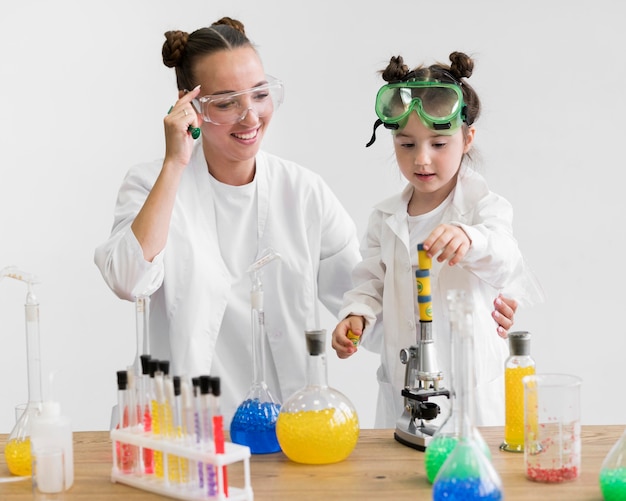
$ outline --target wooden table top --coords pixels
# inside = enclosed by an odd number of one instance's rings
[[[296,499],[300,501],[312,500],[379,499],[431,499],[432,486],[427,482],[424,466],[424,453],[398,443],[393,437],[393,430],[365,429],[360,432],[358,444],[350,456],[342,462],[329,465],[305,465],[292,462],[282,452],[264,455],[252,455],[250,462],[251,484],[255,501]],[[623,425],[588,425],[582,427],[582,459],[581,474],[578,479],[560,484],[541,484],[527,480],[524,473],[523,454],[500,451],[498,447],[502,440],[503,430],[500,426],[479,429],[492,451],[492,463],[502,480],[504,497],[507,501],[518,500],[603,501],[599,485],[599,472],[603,460],[624,431]],[[112,449],[109,433],[104,431],[74,433],[75,483],[65,495],[65,501],[106,501],[113,500],[146,501],[168,498],[147,491],[111,481]],[[0,482],[0,500],[5,501],[23,501],[32,499],[31,480],[13,482]],[[229,485],[243,486],[244,471],[242,462],[228,466]],[[0,480],[10,476],[3,453],[0,457]],[[4,451],[8,435],[0,435],[0,449]]]

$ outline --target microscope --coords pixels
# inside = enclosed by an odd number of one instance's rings
[[[427,256],[421,244],[418,244],[418,270],[416,270],[417,295],[420,319],[418,332],[416,332],[416,344],[400,350],[400,362],[406,366],[404,386],[401,393],[404,398],[404,409],[403,413],[396,423],[394,437],[398,442],[421,451],[425,451],[438,427],[427,424],[440,414],[440,406],[428,399],[437,396],[444,396],[450,399],[450,392],[442,386],[443,374],[437,368],[432,331],[432,304],[430,286],[430,276],[431,260]]]

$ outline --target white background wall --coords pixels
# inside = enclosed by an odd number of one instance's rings
[[[450,52],[461,49],[477,59],[472,83],[484,102],[475,142],[483,160],[479,167],[495,191],[510,199],[516,211],[515,228],[519,243],[543,284],[548,302],[519,313],[517,327],[533,332],[532,351],[541,372],[569,372],[583,377],[583,423],[626,423],[626,409],[622,400],[624,334],[624,270],[622,257],[626,236],[623,225],[626,202],[622,188],[625,135],[626,36],[618,0],[547,1],[527,0],[523,2],[395,0],[391,2],[319,0],[315,2],[209,0],[109,0],[105,2],[22,0],[2,3],[0,15],[0,268],[13,264],[40,277],[42,284],[36,289],[41,305],[42,374],[57,370],[55,392],[76,430],[107,429],[116,393],[114,372],[131,362],[135,353],[133,304],[116,299],[104,283],[93,261],[93,249],[108,236],[117,189],[127,169],[134,163],[163,156],[162,118],[176,98],[174,71],[163,66],[160,55],[164,32],[171,29],[190,31],[228,15],[242,20],[251,39],[257,44],[268,72],[286,82],[286,102],[275,117],[264,148],[320,172],[345,203],[363,235],[372,204],[400,189],[403,183],[395,163],[388,133],[381,128],[375,146],[365,149],[374,119],[373,98],[382,81],[377,73],[393,55],[402,54],[409,65],[447,60]],[[13,279],[0,281],[0,432],[10,432],[14,423],[13,406],[28,397],[23,304],[27,287]],[[353,400],[364,427],[374,426],[376,356],[363,351],[345,362],[329,353],[329,382]],[[324,322],[330,332],[336,322],[329,315]]]

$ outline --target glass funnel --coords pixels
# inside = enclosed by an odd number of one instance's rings
[[[39,302],[33,291],[34,284],[39,282],[33,275],[21,271],[14,267],[8,267],[0,271],[0,279],[7,277],[26,282],[28,288],[25,303],[25,312],[27,355],[28,383],[28,402],[26,408],[10,433],[5,449],[5,457],[9,470],[13,475],[26,476],[31,475],[31,449],[30,445],[31,425],[34,417],[39,414],[42,403],[41,368],[39,327]]]
[[[474,371],[474,354],[472,308],[471,301],[460,291],[454,292],[458,315],[460,315],[457,341],[459,348],[457,354],[459,369],[456,374],[455,385],[460,422],[460,433],[457,444],[452,450],[436,475],[433,486],[433,501],[457,499],[468,501],[481,500],[498,501],[502,499],[501,481],[488,456],[484,453],[484,449],[476,436],[472,412],[475,382]]]
[[[623,434],[610,450],[603,462],[600,471],[599,480],[602,493],[605,501],[620,501],[626,499],[626,429]]]
[[[248,270],[252,281],[251,296],[253,365],[253,382],[244,400],[237,409],[231,422],[230,429],[230,435],[233,443],[248,446],[253,454],[278,453],[281,449],[276,436],[276,423],[280,410],[280,403],[271,393],[269,388],[264,379],[265,375],[265,326],[263,302],[263,288],[261,280],[262,269],[266,264],[281,256],[270,249],[264,252],[262,257],[250,266]]]
[[[284,403],[279,415],[276,427],[277,437],[283,451],[288,458],[295,462],[307,464],[327,464],[339,462],[348,457],[356,445],[359,434],[359,422],[355,408],[344,394],[328,386],[325,349],[326,343],[326,330],[321,330],[305,331],[307,349],[309,354],[307,361],[307,385],[295,393]]]
[[[451,369],[449,373],[448,384],[450,392],[450,412],[445,420],[435,433],[431,441],[426,449],[424,461],[428,482],[433,483],[441,467],[458,442],[461,435],[461,426],[462,422],[455,385],[456,374],[460,374],[463,369],[461,351],[461,333],[471,328],[471,315],[468,315],[468,307],[465,301],[465,292],[457,289],[448,291],[447,297],[450,319],[450,365]],[[487,444],[477,428],[472,426],[471,433],[479,447],[487,457],[491,459],[491,453]],[[470,407],[467,412],[473,412]],[[474,403],[469,401],[469,405]]]

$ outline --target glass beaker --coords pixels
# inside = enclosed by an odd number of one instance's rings
[[[620,438],[612,447],[602,463],[599,478],[601,490],[605,501],[621,501],[626,499],[626,430],[625,430]]]
[[[0,273],[0,279],[7,277],[13,278],[27,283],[28,289],[25,302],[25,315],[27,354],[28,384],[28,401],[25,409],[9,435],[5,449],[5,457],[9,470],[13,475],[24,476],[32,475],[31,462],[31,449],[30,440],[32,419],[39,414],[42,403],[41,368],[39,328],[39,303],[32,286],[39,281],[34,276],[20,271],[13,267],[3,269]]]
[[[280,410],[280,402],[274,397],[265,381],[265,322],[263,302],[263,287],[260,277],[262,267],[280,256],[271,249],[267,249],[261,258],[251,265],[248,271],[251,275],[252,286],[251,291],[252,340],[253,356],[253,382],[246,396],[235,412],[230,427],[230,435],[233,443],[248,446],[253,454],[275,453],[281,450],[276,434],[276,424]]]
[[[482,500],[497,501],[502,499],[501,481],[481,443],[476,437],[473,415],[474,389],[475,385],[473,328],[471,299],[461,291],[451,291],[448,295],[455,303],[455,318],[460,323],[455,342],[459,369],[455,375],[455,386],[460,422],[460,434],[458,441],[437,473],[433,486],[433,501],[439,501],[454,499],[462,499],[466,501]]]
[[[295,462],[307,464],[327,464],[339,462],[347,458],[356,446],[359,434],[359,423],[356,411],[349,399],[342,393],[328,386],[325,349],[326,331],[322,329],[305,332],[307,349],[309,356],[307,360],[307,385],[289,397],[281,408],[276,427],[277,438],[283,451],[288,458]]]
[[[435,433],[425,452],[424,463],[428,482],[433,483],[441,467],[458,442],[461,435],[461,421],[460,408],[457,401],[458,397],[455,390],[456,381],[456,374],[460,374],[463,369],[463,364],[461,346],[461,338],[462,332],[468,329],[472,329],[470,310],[465,298],[465,291],[453,289],[447,292],[447,299],[450,316],[450,370],[448,376],[448,385],[450,392],[450,412],[440,427]],[[491,459],[491,453],[488,446],[477,427],[473,426],[471,432],[476,442],[487,457]],[[468,412],[474,412],[469,407]],[[468,402],[469,406],[473,402]]]
[[[577,376],[562,374],[536,374],[527,376],[522,379],[524,387],[524,429],[524,455],[527,478],[536,482],[556,483],[577,478],[580,474],[581,456],[580,389],[582,380]]]

